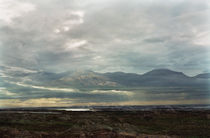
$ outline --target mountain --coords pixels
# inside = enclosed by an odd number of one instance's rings
[[[139,80],[141,80],[141,75],[133,73],[116,72],[115,72],[113,73],[104,73],[103,75],[107,77],[111,80],[121,85],[126,86],[137,86],[139,84]]]
[[[190,77],[181,72],[178,72],[167,69],[155,69],[153,70],[143,74],[127,73],[122,72],[104,73],[99,73],[87,70],[83,71],[75,71],[60,73],[55,74],[57,73],[42,72],[34,73],[28,76],[30,79],[43,84],[64,87],[89,88],[94,87],[108,88],[113,87],[169,87],[192,87],[197,86],[201,87],[206,86],[210,83],[209,82],[207,78],[209,78],[210,73],[200,74],[194,77]]]
[[[178,72],[172,71],[168,69],[156,69],[141,75],[137,74],[129,73],[118,72],[114,73],[105,73],[104,75],[115,81],[122,85],[129,86],[151,86],[183,86],[187,85],[187,86],[192,84],[193,79],[192,79],[181,72]]]
[[[177,76],[182,77],[187,77],[184,73],[180,72],[173,71],[168,69],[155,69],[153,70],[148,72],[142,75],[145,76],[154,76],[159,77],[168,76],[173,77]]]
[[[70,86],[70,85],[82,87],[112,87],[117,86],[117,83],[113,81],[107,77],[102,74],[91,71],[75,71],[77,72],[72,72],[65,76],[60,79],[59,79],[63,85],[67,85]]]
[[[202,73],[204,74],[199,74],[194,77],[196,78],[205,79],[209,79],[210,77],[210,73]]]
[[[99,73],[88,70],[78,71],[71,71],[60,73],[56,73],[40,71],[36,71],[24,70],[16,69],[11,70],[5,69],[3,70],[5,75],[9,76],[7,80],[11,79],[12,81],[23,82],[27,84],[37,85],[44,86],[69,87],[80,88],[91,88],[95,87],[106,88],[110,88],[117,87],[115,88],[126,87],[192,87],[197,86],[201,87],[208,86],[209,84],[210,73],[199,74],[193,77],[190,77],[181,72],[178,72],[167,69],[155,69],[151,71],[141,74],[118,72]]]
[[[182,72],[178,72],[166,69],[156,69],[142,75],[141,80],[141,84],[139,85],[150,86],[190,86],[188,85],[194,84],[194,79],[191,78],[187,76],[183,73]]]

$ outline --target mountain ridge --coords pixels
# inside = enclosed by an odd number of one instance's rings
[[[120,72],[114,72],[100,73],[92,71],[86,71],[88,72],[83,71],[82,73],[77,72],[77,76],[68,76],[61,79],[62,80],[68,84],[71,85],[71,84],[75,84],[86,87],[93,87],[97,86],[102,87],[118,87],[122,86],[127,87],[136,87],[145,86],[150,87],[154,86],[161,87],[168,87],[179,86],[183,87],[188,86],[203,86],[207,84],[208,84],[208,79],[205,78],[201,80],[196,77],[191,77],[186,75],[182,72],[179,72],[167,69],[154,69],[150,71],[143,74],[130,73]],[[200,76],[200,74],[197,75]]]
[[[168,69],[154,69],[152,70],[142,74],[133,73],[117,72],[113,72],[101,73],[88,70],[68,71],[69,72],[56,73],[41,71],[31,73],[23,74],[22,77],[20,72],[16,77],[21,79],[26,78],[25,80],[29,80],[29,81],[25,83],[28,83],[36,85],[46,85],[64,87],[74,87],[78,88],[101,87],[105,88],[112,87],[140,87],[144,86],[149,87],[180,87],[197,86],[201,87],[206,86],[209,84],[210,73],[204,73],[191,77],[186,75],[182,72],[179,72]],[[14,71],[14,73],[8,72],[11,74],[16,74]]]
[[[199,74],[193,77],[197,78],[201,78],[205,79],[210,78],[210,73],[201,73],[203,74]]]

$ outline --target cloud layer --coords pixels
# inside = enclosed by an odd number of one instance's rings
[[[7,0],[1,0],[0,46],[1,56],[1,64],[10,65],[26,68],[38,69],[56,71],[62,71],[80,69],[88,69],[101,72],[114,71],[136,72],[141,73],[156,68],[169,68],[186,72],[188,74],[193,74],[210,69],[209,52],[210,37],[209,18],[210,14],[209,3],[207,0],[200,1],[184,0],[174,1],[176,0],[164,1],[160,0],[156,1],[139,1],[135,0],[129,1],[125,0],[121,1],[117,0],[113,1],[100,1],[92,0],[87,2],[75,1],[60,1],[56,0],[50,1],[41,1],[19,0],[15,1]]]

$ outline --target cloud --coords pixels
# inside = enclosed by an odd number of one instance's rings
[[[72,106],[85,106],[83,105],[90,106],[116,106],[135,105],[168,105],[168,104],[172,105],[181,104],[179,103],[188,104],[208,104],[210,103],[209,100],[176,100],[170,101],[172,100],[158,101],[133,101],[115,102],[95,102],[79,103],[75,103],[74,100],[67,98],[42,98],[38,99],[32,99],[21,101],[23,100],[0,100],[0,106],[3,107],[53,107]]]
[[[14,93],[13,93],[9,91],[4,87],[0,87],[0,94],[7,96],[16,96],[18,94]]]
[[[26,3],[30,5],[35,5],[33,9],[29,12],[19,12],[25,16],[10,17],[13,25],[1,27],[0,32],[2,37],[0,46],[2,53],[2,64],[10,65],[27,68],[28,67],[44,70],[55,71],[64,71],[78,69],[88,69],[101,72],[114,71],[119,71],[143,73],[154,68],[168,68],[184,72],[188,74],[195,74],[207,69],[208,71],[210,62],[207,57],[210,51],[208,47],[209,23],[209,8],[206,1],[191,1],[187,0],[173,1],[139,1],[135,0],[131,2],[126,0],[110,2],[104,1],[98,2],[94,0],[86,2],[76,1],[65,1],[61,2],[54,0],[50,2],[35,1],[15,2],[16,3]],[[13,2],[3,2],[4,6]],[[192,53],[197,50],[196,55]]]
[[[114,90],[113,90],[94,90],[89,92],[91,93],[89,94],[116,94],[129,96],[133,96],[135,94],[133,92],[129,91]]]
[[[16,72],[27,73],[36,73],[39,71],[25,68],[10,66],[1,66],[1,70],[0,71],[6,73],[12,73]]]
[[[60,33],[64,33],[69,31],[74,27],[76,26],[84,23],[84,16],[85,12],[83,11],[65,11],[66,13],[65,17],[63,17],[63,21],[59,24],[57,26],[55,30],[53,31],[58,34]]]
[[[66,88],[62,88],[50,87],[38,86],[34,85],[30,85],[18,82],[17,83],[15,82],[7,82],[9,83],[24,87],[32,88],[37,89],[43,90],[54,91],[69,92],[75,92],[79,91],[76,89]]]
[[[67,42],[65,46],[67,48],[65,50],[69,51],[67,50],[72,50],[80,47],[86,44],[88,42],[85,40],[72,40],[68,42]]]
[[[33,99],[23,100],[25,101],[21,100],[17,99],[18,100],[0,100],[1,101],[0,104],[1,107],[50,107],[55,106],[53,107],[60,106],[69,106],[72,102],[72,100],[68,98],[62,98],[64,99],[58,98],[42,98],[38,99]]]
[[[18,1],[8,0],[1,0],[0,3],[1,7],[0,5],[0,20],[6,23],[7,24],[11,24],[13,19],[19,17],[24,16],[22,15],[26,14],[31,11],[35,10],[36,7],[33,4],[19,1],[17,0]]]

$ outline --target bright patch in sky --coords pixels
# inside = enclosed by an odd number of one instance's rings
[[[88,43],[87,42],[86,40],[72,40],[68,42],[67,42],[65,46],[66,46],[66,50],[70,50],[78,48]]]
[[[35,5],[31,4],[32,3],[21,2],[14,0],[0,0],[0,20],[1,20],[9,24],[12,23],[12,20],[17,17],[20,17],[29,12],[35,10]]]

